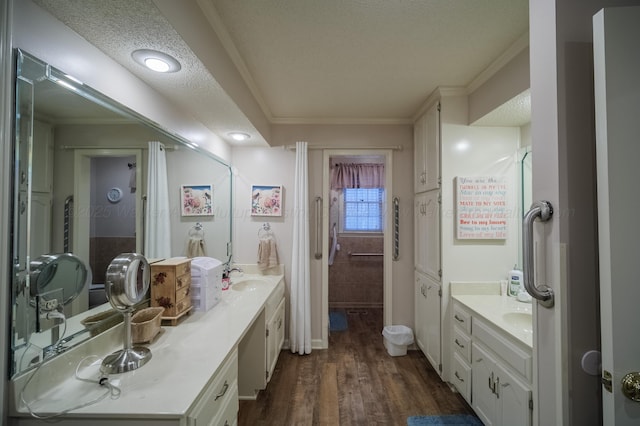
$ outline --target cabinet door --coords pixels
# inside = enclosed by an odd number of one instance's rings
[[[51,125],[34,120],[33,129],[32,171],[32,192],[43,192],[50,193],[52,190],[53,174],[53,156],[54,152],[53,143],[53,130]]]
[[[31,243],[30,248],[31,256],[38,256],[42,254],[51,252],[51,234],[52,198],[49,193],[32,193],[31,198]]]
[[[414,124],[414,192],[417,193],[438,188],[440,185],[440,131],[439,104],[435,104],[420,117]]]
[[[426,278],[426,311],[425,315],[426,321],[426,335],[427,347],[426,356],[438,373],[441,371],[441,299],[440,284],[427,276]]]
[[[415,271],[415,279],[414,320],[415,324],[414,329],[415,340],[417,345],[426,356],[427,352],[427,323],[428,323],[426,315],[426,289],[427,285],[426,281],[427,279],[425,275]]]
[[[439,103],[430,108],[425,115],[426,120],[425,135],[426,140],[425,145],[425,179],[424,190],[438,189],[440,185],[440,125],[439,112],[440,106]]]
[[[472,407],[485,426],[497,425],[496,419],[497,415],[496,413],[497,407],[496,396],[493,391],[493,384],[495,380],[495,373],[494,371],[496,363],[495,358],[482,348],[475,343],[472,343]]]
[[[415,195],[414,208],[415,231],[414,244],[414,261],[416,270],[426,274],[439,282],[441,273],[440,268],[440,216],[439,189],[422,193]]]
[[[284,341],[284,323],[285,309],[284,298],[283,298],[276,309],[272,317],[267,324],[267,373],[267,382],[271,379],[273,372],[275,368],[282,345]]]
[[[531,398],[531,390],[524,384],[508,371],[498,364],[495,370],[499,380],[496,385],[497,400],[498,404],[497,410],[499,418],[499,424],[507,426],[531,426],[532,418],[529,402]]]
[[[441,309],[440,284],[424,274],[417,272],[415,274],[415,337],[416,343],[436,371],[440,374],[441,356],[441,320],[440,315]]]
[[[423,114],[414,124],[414,192],[417,193],[425,191],[427,187],[426,152],[427,114]]]

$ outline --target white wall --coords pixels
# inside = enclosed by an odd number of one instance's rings
[[[449,342],[450,331],[446,325],[450,322],[451,314],[449,310],[449,282],[454,281],[494,281],[505,279],[508,271],[518,262],[518,231],[520,224],[517,205],[518,197],[516,155],[519,144],[520,129],[516,127],[471,127],[467,125],[467,96],[452,96],[441,99],[441,133],[442,215],[441,219],[442,231],[442,272],[443,294],[442,298],[443,332],[443,378],[449,379],[451,354]],[[508,218],[508,236],[506,240],[456,240],[455,215],[455,184],[454,180],[456,176],[507,176],[510,190],[507,199],[508,209],[514,213]]]

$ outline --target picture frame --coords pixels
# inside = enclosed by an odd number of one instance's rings
[[[251,185],[251,216],[282,216],[283,194],[282,189],[282,185]]]
[[[183,216],[213,216],[213,184],[186,184],[180,186],[181,214]]]

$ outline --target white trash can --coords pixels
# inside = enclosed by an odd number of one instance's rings
[[[382,333],[384,337],[384,344],[390,356],[402,356],[407,354],[407,346],[413,343],[413,333],[410,327],[402,325],[394,325],[390,326],[385,326]]]

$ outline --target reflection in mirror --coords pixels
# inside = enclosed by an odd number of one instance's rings
[[[185,256],[190,233],[199,222],[207,250],[206,255],[226,262],[230,261],[231,227],[231,168],[210,153],[200,151],[187,141],[26,53],[18,50],[16,54],[16,97],[12,259],[14,267],[12,289],[12,339],[10,377],[40,363],[57,332],[66,328],[63,351],[120,322],[121,317],[106,301],[104,289],[106,270],[111,261],[121,253],[132,252],[144,254],[145,209],[150,201],[146,199],[148,150],[149,142],[158,141],[165,146],[170,223],[171,256]],[[61,309],[66,318],[65,327],[38,327],[35,307],[38,287],[46,274],[31,275],[33,261],[46,254],[70,252],[89,267],[87,273],[93,279]],[[181,216],[180,186],[211,184],[213,195],[213,214],[204,216]],[[68,299],[57,295],[57,300]]]

